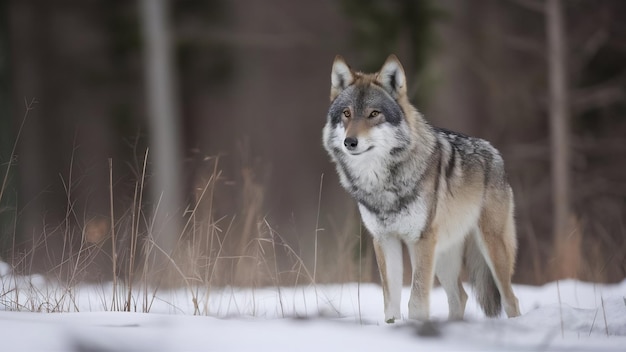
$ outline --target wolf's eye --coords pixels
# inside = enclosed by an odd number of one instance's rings
[[[380,112],[375,110],[371,112],[369,116],[369,118],[374,118],[378,116]]]
[[[351,114],[349,110],[347,109],[343,111],[343,115],[347,118],[350,118]]]

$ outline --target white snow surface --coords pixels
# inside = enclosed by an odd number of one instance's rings
[[[605,285],[566,280],[537,287],[515,285],[514,289],[519,299],[522,316],[510,320],[504,317],[489,319],[483,315],[472,296],[471,288],[466,286],[469,296],[465,321],[447,322],[447,299],[442,288],[435,288],[431,294],[432,323],[424,324],[403,320],[391,325],[384,323],[382,291],[378,285],[353,283],[294,287],[273,287],[250,289],[228,288],[199,289],[159,290],[152,301],[152,290],[148,297],[151,302],[150,313],[141,313],[145,297],[143,288],[133,292],[133,312],[111,312],[112,285],[83,284],[68,288],[39,276],[23,277],[13,276],[7,265],[0,262],[0,351],[356,351],[626,351],[626,281],[619,284]],[[403,290],[403,315],[407,316],[409,288]],[[194,296],[201,314],[194,315]],[[58,310],[63,313],[43,313]]]

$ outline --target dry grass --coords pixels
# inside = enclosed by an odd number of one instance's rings
[[[312,262],[305,262],[301,252],[274,229],[263,213],[264,188],[255,180],[253,170],[244,168],[238,193],[244,206],[237,215],[216,217],[215,194],[225,181],[219,168],[219,158],[205,158],[209,172],[200,178],[193,202],[179,212],[185,221],[182,231],[178,234],[175,249],[169,253],[158,246],[154,239],[154,220],[144,203],[149,153],[147,149],[143,154],[142,162],[133,166],[136,177],[131,201],[120,209],[114,179],[113,161],[109,159],[109,195],[110,211],[108,216],[82,217],[76,211],[74,164],[72,155],[66,177],[60,176],[66,193],[65,218],[57,225],[45,224],[43,232],[21,243],[17,242],[17,234],[13,232],[13,247],[5,258],[14,273],[26,275],[41,273],[33,282],[12,274],[13,282],[2,281],[0,289],[0,304],[4,309],[53,312],[78,310],[76,287],[83,281],[100,282],[103,291],[100,309],[115,311],[131,311],[150,312],[160,289],[182,287],[192,296],[195,314],[211,314],[209,304],[211,292],[231,286],[255,288],[273,287],[280,297],[283,286],[316,286],[319,279],[337,281],[352,281],[360,278],[353,275],[360,263],[370,263],[366,258],[350,257],[332,265],[319,264],[317,251]],[[361,239],[347,232],[336,237],[338,252],[347,252]],[[343,224],[344,231],[353,231],[354,222]],[[20,294],[28,296],[25,304]],[[316,227],[315,234],[323,230]]]

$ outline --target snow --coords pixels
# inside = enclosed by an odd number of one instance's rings
[[[204,290],[196,288],[157,291],[153,300],[151,290],[146,301],[145,290],[140,288],[132,293],[134,312],[111,312],[112,285],[79,284],[73,287],[65,287],[40,276],[14,277],[6,264],[0,263],[0,351],[331,351],[357,350],[362,351],[416,350],[429,351],[534,351],[539,350],[626,351],[626,281],[618,284],[604,285],[568,280],[551,283],[540,287],[516,285],[514,289],[519,299],[522,316],[513,319],[484,317],[472,297],[468,301],[465,320],[461,322],[447,322],[447,300],[442,288],[435,288],[431,295],[432,322],[427,324],[404,321],[390,325],[384,323],[382,291],[378,285],[353,283],[296,287],[272,287],[251,289],[227,288]],[[403,290],[403,315],[407,314],[408,287]],[[150,304],[149,313],[141,313],[144,304]],[[45,313],[45,311],[63,311],[59,313]],[[472,295],[470,287],[466,287],[468,294]]]

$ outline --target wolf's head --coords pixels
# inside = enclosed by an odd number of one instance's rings
[[[395,55],[390,55],[378,73],[369,74],[353,71],[340,55],[335,58],[332,69],[331,78],[330,106],[324,131],[324,146],[334,158],[352,158],[390,157],[407,149],[411,142],[411,122],[407,120],[407,115],[413,114],[414,110],[408,102],[405,73],[402,66]]]

